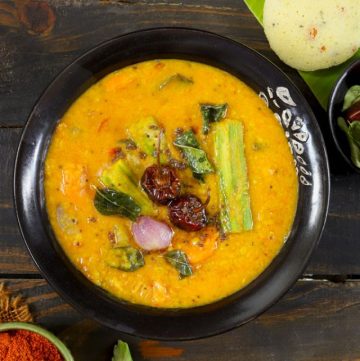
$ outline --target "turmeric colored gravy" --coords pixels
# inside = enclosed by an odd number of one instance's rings
[[[268,266],[282,247],[291,229],[297,204],[298,183],[292,155],[283,131],[273,114],[252,90],[240,80],[221,70],[203,64],[180,60],[155,60],[141,63],[121,69],[110,74],[91,87],[75,101],[61,120],[54,134],[45,163],[45,191],[47,208],[51,225],[60,244],[74,265],[91,281],[117,297],[134,303],[158,307],[191,307],[210,303],[236,292],[250,283]],[[95,186],[99,186],[99,175],[114,161],[114,148],[118,146],[120,140],[128,137],[127,128],[145,117],[153,116],[164,129],[166,140],[172,153],[181,159],[181,155],[173,144],[173,136],[178,128],[193,129],[209,159],[213,164],[214,152],[211,131],[207,137],[202,132],[202,117],[198,107],[200,103],[228,103],[227,118],[242,120],[244,128],[244,140],[253,224],[252,230],[222,237],[214,227],[208,227],[207,238],[199,244],[199,235],[195,232],[184,232],[169,223],[166,207],[157,206],[157,219],[164,221],[172,227],[174,235],[170,249],[181,249],[186,253],[193,269],[192,276],[180,279],[178,271],[164,259],[162,251],[144,253],[145,265],[133,272],[126,272],[110,266],[106,261],[106,256],[114,245],[114,227],[120,226],[128,230],[130,245],[137,247],[131,236],[131,220],[116,215],[108,216],[100,214],[94,206]],[[216,172],[206,175],[205,185],[195,181],[192,191],[204,202],[210,193],[210,201],[206,209],[211,216],[217,213],[219,204],[218,178]],[[192,80],[191,84],[180,81],[171,81],[163,87],[159,86],[175,74],[180,74]],[[148,156],[146,161],[151,165],[156,163],[156,159]],[[184,177],[192,178],[190,170],[185,170]],[[120,146],[121,152],[127,152],[126,147]]]

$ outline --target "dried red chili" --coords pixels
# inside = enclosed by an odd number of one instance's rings
[[[207,218],[205,210],[205,206],[197,196],[191,195],[183,195],[170,202],[168,207],[169,211],[169,217],[172,223],[178,227],[184,230],[189,231],[197,231],[201,229],[206,226],[207,222]]]
[[[165,205],[178,196],[180,192],[181,186],[179,178],[177,176],[176,171],[172,167],[164,165],[154,165],[147,168],[144,173],[142,177],[141,182],[143,188],[146,192],[150,198],[150,199],[159,204]]]
[[[34,332],[23,330],[12,330],[10,331],[0,333],[0,360],[3,361],[64,361],[64,360],[57,348],[48,340],[44,337]]]

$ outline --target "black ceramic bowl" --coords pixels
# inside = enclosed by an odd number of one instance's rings
[[[360,169],[354,165],[351,159],[350,149],[348,141],[344,132],[339,127],[337,123],[337,118],[342,115],[342,108],[345,94],[350,87],[354,85],[360,85],[360,59],[358,59],[351,63],[350,63],[336,83],[333,89],[329,100],[328,111],[328,117],[332,135],[337,148],[345,160],[351,168],[360,174]]]
[[[38,101],[30,115],[19,145],[16,162],[14,184],[15,200],[18,219],[24,240],[35,262],[48,282],[70,303],[86,315],[105,325],[128,334],[155,339],[191,339],[217,334],[238,326],[254,318],[275,302],[286,292],[302,273],[319,239],[326,219],[329,195],[329,170],[323,139],[312,111],[299,91],[287,77],[275,66],[256,52],[238,43],[211,33],[181,28],[163,28],[141,31],[121,36],[106,42],[89,51],[68,66],[51,84]],[[91,85],[110,72],[133,63],[156,58],[180,58],[206,63],[225,70],[236,76],[253,88],[275,113],[282,126],[292,148],[299,175],[299,198],[295,220],[289,238],[280,253],[260,276],[244,289],[230,296],[209,305],[188,309],[157,309],[127,303],[116,299],[90,282],[70,263],[57,242],[48,221],[44,197],[44,162],[54,129],[72,102]]]

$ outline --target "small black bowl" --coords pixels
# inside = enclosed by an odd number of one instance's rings
[[[360,85],[360,58],[350,63],[336,83],[330,96],[328,108],[328,115],[329,123],[332,135],[337,148],[350,167],[355,171],[360,174],[360,169],[354,165],[351,159],[350,147],[346,136],[342,130],[338,127],[337,121],[338,117],[342,115],[342,108],[345,94],[352,85]]]
[[[104,43],[89,51],[69,65],[50,85],[38,101],[30,115],[22,136],[17,154],[14,179],[14,192],[17,215],[23,238],[35,262],[48,282],[71,304],[83,313],[105,325],[128,334],[155,339],[174,340],[199,338],[227,331],[252,319],[264,311],[281,297],[293,284],[302,273],[321,235],[327,215],[329,196],[329,168],[323,139],[315,117],[303,96],[286,75],[260,54],[236,42],[208,32],[179,28],[161,28],[141,31],[118,37]],[[208,305],[186,309],[160,309],[141,306],[116,299],[92,283],[71,264],[59,245],[50,226],[46,209],[44,193],[44,163],[53,132],[59,121],[72,103],[77,98],[89,87],[107,74],[117,69],[142,61],[161,58],[176,58],[202,62],[225,70],[247,83],[267,104],[275,114],[283,129],[293,153],[298,172],[299,186],[298,206],[293,226],[287,242],[268,268],[247,287],[223,299]]]

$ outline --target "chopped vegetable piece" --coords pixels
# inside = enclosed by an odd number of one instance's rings
[[[141,210],[142,214],[149,215],[154,214],[155,211],[152,203],[141,189],[139,186],[139,181],[130,167],[127,161],[122,159],[118,159],[115,163],[112,164],[109,168],[105,169],[101,175],[100,180],[106,187],[114,189],[119,192],[122,192],[128,194],[141,206]]]
[[[128,272],[132,272],[137,270],[145,265],[144,257],[140,250],[137,249],[130,246],[125,247],[111,249],[109,254],[105,262],[111,267],[119,269]]]
[[[171,83],[176,82],[182,83],[185,84],[193,84],[193,80],[181,74],[177,73],[173,75],[164,80],[159,86],[160,91],[161,90]]]
[[[187,256],[183,251],[179,250],[174,250],[167,252],[164,256],[164,257],[168,263],[177,269],[179,273],[179,278],[182,279],[186,277],[191,276],[193,273],[191,265],[189,263]]]
[[[120,340],[119,340],[117,344],[118,345],[115,345],[113,353],[112,361],[133,361],[129,348],[128,344]]]
[[[63,232],[69,235],[74,235],[79,234],[79,230],[77,224],[77,220],[76,218],[71,216],[67,213],[62,205],[58,205],[56,209],[56,216],[57,222],[59,226]]]
[[[171,200],[176,198],[180,194],[181,186],[180,180],[177,176],[175,169],[169,166],[160,166],[154,165],[147,168],[144,173],[142,177],[141,182],[143,188],[150,198],[156,203],[164,205],[168,204]]]
[[[171,228],[165,223],[161,222],[149,217],[141,216],[132,226],[132,231],[134,238],[135,242],[143,249],[148,251],[159,250],[167,248],[170,244],[173,236],[173,232]]]
[[[130,138],[134,140],[137,146],[146,154],[151,156],[155,158],[157,155],[157,146],[159,138],[161,136],[160,149],[160,159],[161,163],[167,163],[167,155],[169,151],[166,141],[165,135],[163,130],[154,117],[150,116],[134,123],[129,129]]]
[[[351,106],[359,101],[360,101],[360,85],[353,85],[353,86],[349,88],[345,95],[344,100],[342,111],[344,111],[351,107]]]
[[[120,223],[121,224],[117,224],[112,228],[114,229],[110,232],[112,244],[114,248],[125,247],[129,245],[130,238],[131,238],[130,232],[129,230],[124,224]]]
[[[207,223],[207,218],[205,210],[205,206],[197,196],[191,195],[183,195],[170,202],[168,207],[169,211],[169,217],[172,223],[178,227],[184,230],[189,231],[197,231],[205,227]]]
[[[243,133],[243,126],[241,122],[237,120],[229,120],[225,122],[218,123],[215,129],[215,158],[219,176],[220,206],[220,217],[222,228],[225,233],[238,233],[244,231],[251,230],[253,225],[250,203],[249,186],[247,176],[247,170],[244,146]]]
[[[177,135],[175,140],[174,145],[181,149],[183,155],[187,161],[195,177],[198,175],[204,175],[210,173],[214,171],[213,167],[209,161],[205,152],[201,149],[199,144],[192,130],[190,130]]]
[[[338,119],[338,126],[343,130],[347,137],[349,143],[351,155],[351,159],[353,163],[356,167],[360,168],[360,121],[355,121],[351,122],[349,126],[347,124],[344,118],[340,117]]]
[[[101,214],[106,215],[118,215],[122,216],[127,217],[132,220],[136,220],[140,213],[141,209],[139,205],[134,201],[132,197],[122,192],[119,192],[113,189],[106,188],[104,189],[96,189],[96,194],[94,200],[94,204],[96,208]]]
[[[210,123],[217,122],[218,122],[225,118],[227,113],[228,106],[225,102],[225,104],[200,104],[200,110],[202,115],[203,123],[203,134],[208,134],[208,133],[210,129]]]

